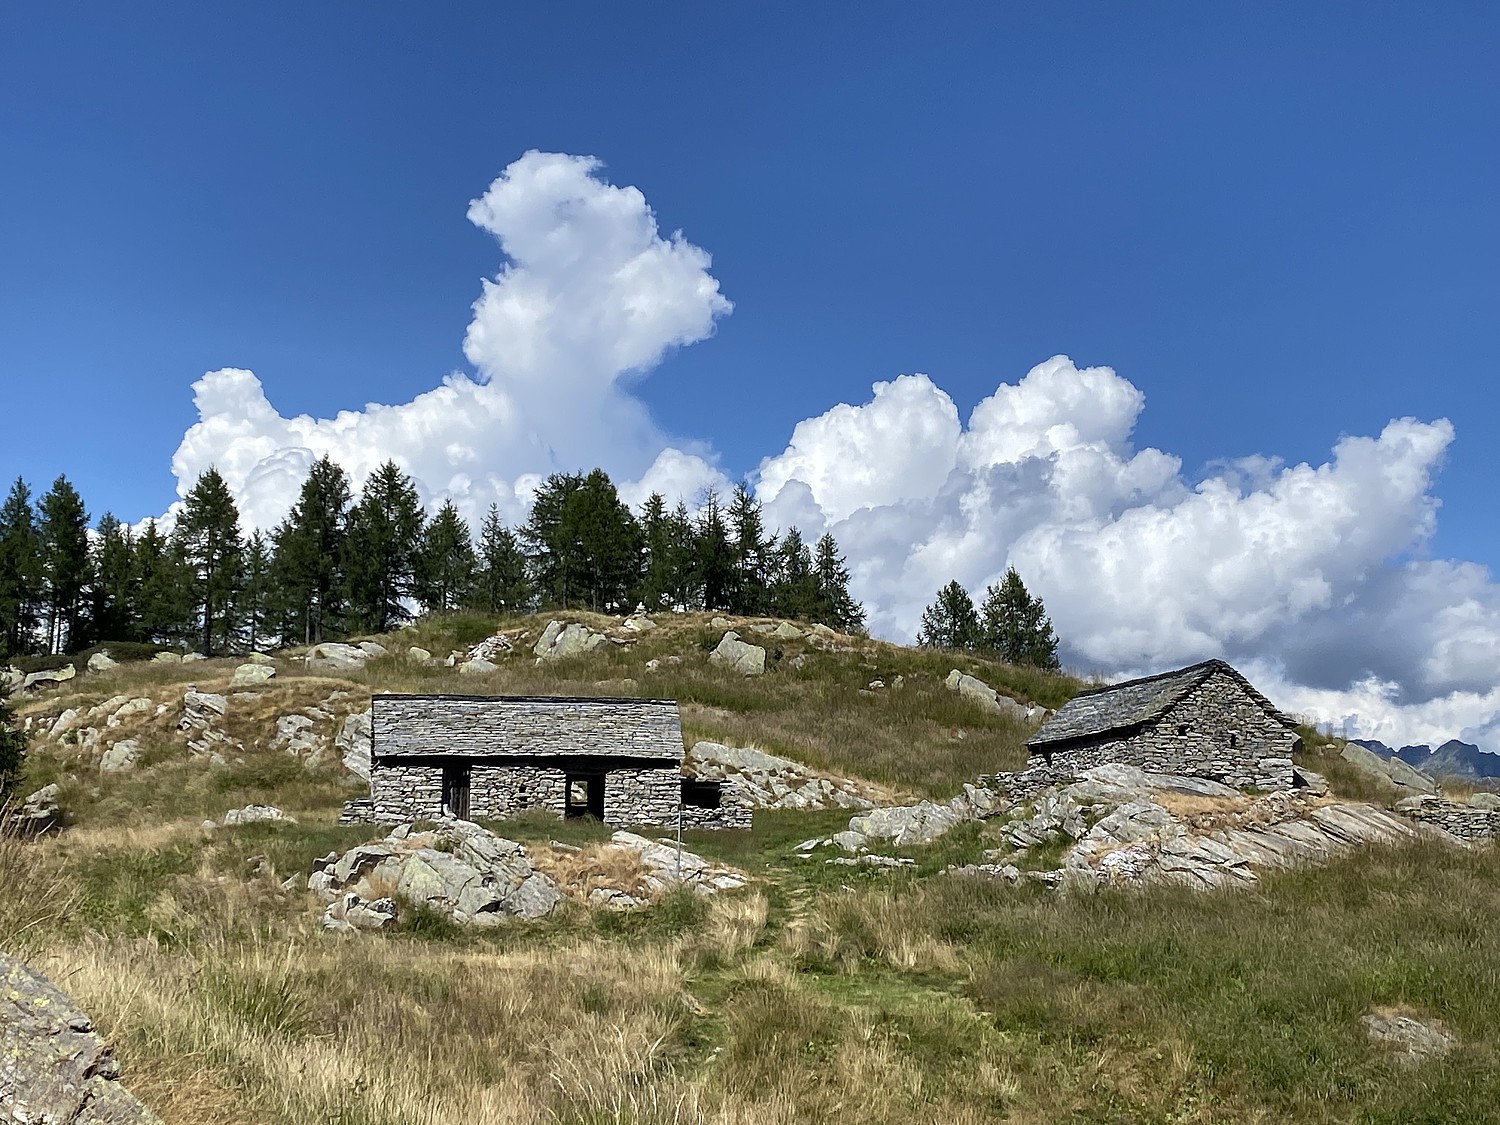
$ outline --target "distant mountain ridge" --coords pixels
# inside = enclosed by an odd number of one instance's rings
[[[1434,750],[1425,744],[1404,746],[1398,750],[1376,740],[1352,739],[1351,741],[1387,759],[1396,758],[1428,774],[1473,781],[1500,778],[1500,755],[1483,751],[1479,747],[1452,738]]]

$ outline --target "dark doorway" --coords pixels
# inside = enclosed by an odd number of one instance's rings
[[[470,814],[470,766],[466,763],[450,763],[443,766],[443,776],[442,801],[444,810],[448,815],[461,819],[468,819]]]
[[[591,816],[600,821],[604,820],[604,798],[605,778],[603,774],[566,774],[566,787],[565,818]]]
[[[709,809],[719,809],[722,803],[722,789],[720,781],[691,778],[683,778],[681,784],[681,801],[685,806]]]

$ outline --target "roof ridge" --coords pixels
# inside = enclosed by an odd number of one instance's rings
[[[1125,688],[1132,687],[1192,672],[1209,670],[1216,667],[1233,669],[1223,658],[1210,658],[1194,664],[1150,675],[1084,689],[1078,692],[1073,699],[1100,694]]]

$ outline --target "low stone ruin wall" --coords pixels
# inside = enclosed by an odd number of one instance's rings
[[[1426,800],[1415,803],[1414,807],[1403,808],[1398,804],[1398,809],[1413,820],[1439,827],[1456,837],[1467,840],[1490,839],[1500,834],[1500,811],[1464,806],[1437,800]]]
[[[721,798],[719,808],[705,808],[684,803],[681,810],[682,824],[685,829],[728,830],[749,830],[752,826],[754,805],[749,793],[737,778],[725,778],[720,782]]]

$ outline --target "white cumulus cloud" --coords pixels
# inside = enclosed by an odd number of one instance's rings
[[[371,403],[330,418],[284,417],[270,404],[256,375],[233,367],[207,373],[192,387],[200,420],[188,430],[172,461],[181,496],[208,467],[216,465],[238,497],[247,523],[270,528],[288,511],[312,461],[326,454],[349,470],[356,486],[388,457],[414,476],[428,504],[451,497],[472,520],[493,502],[512,520],[522,517],[539,473],[602,466],[618,480],[650,479],[653,488],[694,490],[723,480],[700,450],[662,454],[666,440],[628,387],[673,349],[707,338],[732,307],[709,272],[710,256],[677,233],[665,237],[641,192],[604,181],[599,161],[589,157],[531,152],[512,163],[468,209],[469,220],[495,236],[507,260],[495,278],[484,281],[463,346],[477,376],[454,374],[403,404]]]

